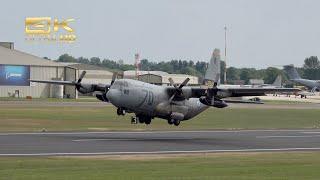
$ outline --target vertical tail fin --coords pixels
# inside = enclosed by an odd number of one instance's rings
[[[220,50],[218,49],[214,49],[212,56],[208,65],[207,72],[206,70],[204,81],[207,82],[209,81],[220,84],[219,83],[220,81]]]
[[[301,79],[301,78],[297,71],[294,67],[293,65],[286,65],[285,67],[284,65],[284,70],[287,75],[288,75],[289,79]]]
[[[282,76],[279,74],[275,80],[272,84],[273,86],[277,87],[281,87],[282,85]]]

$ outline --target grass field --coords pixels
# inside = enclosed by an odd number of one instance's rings
[[[113,159],[101,157],[94,158],[62,157],[12,157],[0,158],[0,179],[60,179],[202,179],[246,179],[295,179],[299,180],[304,179],[319,179],[320,175],[320,152],[279,152],[275,153],[244,153],[234,154],[230,153],[214,154],[206,154],[195,156],[190,156],[162,158],[143,158]]]
[[[130,124],[130,115],[122,116],[117,116],[115,108],[111,106],[99,107],[24,107],[1,107],[0,112],[0,131],[40,131],[44,128],[49,131],[65,131],[69,130],[78,131],[111,130],[188,130],[193,129],[197,130],[204,129],[275,129],[279,128],[283,129],[302,128],[320,128],[320,111],[317,109],[260,109],[238,108],[227,108],[223,109],[211,108],[201,114],[192,120],[183,122],[179,127],[169,126],[166,121],[158,119],[154,119],[152,124],[148,126],[141,124],[134,125]]]

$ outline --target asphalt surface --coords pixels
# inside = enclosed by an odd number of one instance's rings
[[[216,152],[248,152],[271,151],[320,151],[320,130],[244,130],[242,131],[182,131],[124,132],[72,132],[40,133],[0,133],[0,156],[48,156],[85,155],[108,155],[131,154],[156,154],[179,153],[193,153]]]
[[[0,108],[3,107],[22,107],[20,108],[29,107],[81,107],[95,107],[100,108],[98,107],[112,106],[112,104],[104,102],[70,102],[64,101],[60,102],[40,101],[0,101]],[[292,103],[276,104],[270,103],[272,104],[265,103],[267,104],[243,104],[229,103],[229,106],[226,108],[244,108],[265,109],[319,109],[320,107],[320,103]]]

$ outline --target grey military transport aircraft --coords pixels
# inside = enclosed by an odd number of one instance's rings
[[[310,92],[320,91],[320,80],[313,80],[305,79],[301,78],[297,71],[294,67],[293,65],[286,65],[285,67],[284,65],[284,70],[288,76],[291,81],[301,84],[307,87],[312,91]]]
[[[244,103],[258,103],[260,102],[238,101],[234,101],[224,100],[228,97],[255,96],[261,96],[267,93],[284,92],[293,92],[298,91],[298,89],[290,88],[243,88],[239,87],[225,88],[220,88],[217,84],[219,74],[216,73],[217,71],[215,64],[220,61],[219,49],[215,49],[214,51],[205,76],[206,83],[210,85],[203,87],[186,86],[190,78],[185,79],[181,84],[175,84],[172,79],[169,79],[171,86],[164,86],[151,84],[131,79],[116,79],[116,75],[114,75],[110,84],[85,84],[81,82],[86,73],[84,70],[77,81],[64,81],[42,80],[29,80],[33,82],[76,86],[75,87],[78,91],[85,94],[95,92],[97,93],[96,97],[100,100],[105,102],[109,102],[117,107],[117,115],[125,115],[125,113],[133,113],[136,115],[131,119],[140,123],[150,124],[152,120],[156,117],[164,119],[171,125],[173,124],[177,126],[179,125],[181,121],[188,120],[196,116],[210,107],[222,108],[227,107],[227,102]]]

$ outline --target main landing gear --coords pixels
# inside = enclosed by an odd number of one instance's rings
[[[117,111],[117,115],[121,115],[124,116],[126,112],[125,111],[124,109],[120,108],[118,108]]]
[[[168,122],[169,126],[170,125],[174,124],[175,126],[179,126],[181,121],[176,119],[169,119]]]

